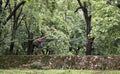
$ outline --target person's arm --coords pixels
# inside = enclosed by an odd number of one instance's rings
[[[41,41],[49,36],[46,35],[45,36],[37,38],[36,40],[39,41]]]
[[[44,39],[48,37],[48,35],[46,35],[42,37],[39,39]]]

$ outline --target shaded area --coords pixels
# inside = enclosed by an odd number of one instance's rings
[[[0,56],[0,68],[3,69],[17,68],[21,68],[36,69],[82,69],[97,70],[119,70],[120,68],[120,57],[118,56],[61,56],[47,55],[31,56],[16,56],[12,55],[14,56]]]

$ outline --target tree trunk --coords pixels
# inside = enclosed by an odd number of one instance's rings
[[[34,50],[33,39],[33,33],[28,33],[28,40],[29,38],[28,43],[27,54],[30,55],[32,55]]]
[[[94,38],[87,38],[86,47],[86,55],[91,55],[92,47],[92,43],[93,45]]]
[[[74,48],[75,54],[76,55],[80,54],[79,53],[80,47],[78,46],[75,50]]]
[[[92,47],[92,43],[93,45],[94,38],[90,37],[90,33],[92,28],[91,25],[91,18],[92,16],[88,14],[88,10],[86,6],[86,2],[85,1],[83,5],[80,0],[77,0],[79,4],[80,7],[76,9],[78,10],[74,11],[77,12],[79,10],[77,9],[82,9],[84,15],[85,21],[87,26],[85,27],[87,27],[86,30],[87,41],[86,42],[86,55],[91,55]]]
[[[19,26],[21,22],[20,20],[18,24],[18,21],[22,11],[22,8],[18,14],[17,13],[18,8],[21,8],[19,7],[25,3],[25,1],[21,1],[21,2],[17,4],[18,3],[14,2],[14,8],[12,12],[11,9],[10,5],[9,4],[10,11],[10,15],[8,16],[6,21],[8,21],[10,18],[11,20],[13,15],[13,21],[14,19],[13,24],[11,37],[11,41],[12,41],[10,45],[10,50],[9,50],[11,55],[12,53],[13,55],[13,49],[14,51],[13,47],[14,49],[14,41],[13,40],[15,39],[16,31]],[[8,0],[5,6],[6,7],[7,6],[9,1]]]
[[[15,31],[13,29],[12,35],[10,36],[12,36],[11,40],[12,42],[10,44],[10,51],[9,49],[10,54],[13,54],[14,42],[13,40],[15,39]]]
[[[11,42],[10,46],[10,50],[9,50],[11,55],[12,53],[13,55],[13,49],[14,51],[13,47],[14,49],[14,41],[13,41],[15,38],[16,31],[17,25],[17,21],[16,12],[14,12],[13,18],[14,16],[13,21],[14,19],[13,24],[11,37],[11,41],[13,42]],[[14,7],[15,9],[16,6],[16,1]]]
[[[26,20],[24,20],[26,29],[27,31],[28,38],[27,47],[27,55],[32,55],[34,50],[33,39],[33,34],[34,33],[30,32],[30,26]]]
[[[0,17],[3,17],[1,16],[2,12],[2,0],[0,0]],[[2,28],[2,20],[0,18],[0,31]],[[0,33],[0,37],[1,38],[1,37],[2,35],[2,30]],[[0,42],[3,40],[1,39],[0,40]],[[1,45],[0,44],[0,46],[1,46]]]
[[[87,16],[85,16],[87,26],[86,33],[87,38],[86,47],[86,55],[91,55],[92,48],[92,44],[94,40],[94,38],[92,38],[89,36],[91,31],[91,16],[88,16],[88,13]],[[85,13],[84,15],[86,15]]]
[[[2,0],[0,0],[0,12],[2,12]]]

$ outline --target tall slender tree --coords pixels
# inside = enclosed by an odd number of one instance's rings
[[[11,17],[13,16],[13,24],[12,29],[11,40],[12,42],[10,44],[10,50],[9,50],[11,55],[12,53],[13,55],[14,42],[13,40],[15,39],[16,31],[20,24],[22,19],[23,19],[23,18],[19,21],[18,22],[20,15],[21,17],[22,10],[22,6],[19,13],[17,13],[18,8],[21,8],[19,7],[25,3],[25,1],[23,1],[17,4],[18,3],[14,2],[14,8],[10,15],[8,16],[7,21],[10,19],[12,19]]]
[[[92,15],[89,15],[87,5],[86,1],[85,3],[84,1],[82,5],[82,2],[79,0],[77,0],[80,7],[77,8],[75,12],[77,12],[80,8],[82,11],[85,19],[86,25],[86,34],[87,38],[86,45],[86,55],[91,55],[92,48],[93,40],[94,42],[94,37],[90,37],[90,33],[92,28],[91,25],[91,19]]]

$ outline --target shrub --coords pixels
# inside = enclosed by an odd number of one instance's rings
[[[42,69],[42,68],[39,62],[34,62],[30,64],[31,69]]]

